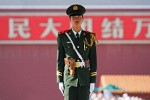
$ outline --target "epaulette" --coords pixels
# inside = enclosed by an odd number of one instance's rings
[[[58,32],[58,34],[63,34],[69,31],[70,30],[66,30]]]
[[[84,43],[90,46],[92,46],[94,42],[97,44],[98,44],[98,41],[96,37],[96,34],[92,32],[86,31],[85,32],[85,33],[90,34],[91,39],[90,37],[90,42],[89,44],[86,38],[84,41]]]
[[[85,33],[96,35],[97,34],[89,31],[85,31]]]

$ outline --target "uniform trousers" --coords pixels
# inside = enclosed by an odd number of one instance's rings
[[[66,86],[65,87],[64,96],[64,100],[89,100],[89,86],[79,86],[79,85],[76,87],[68,85]]]

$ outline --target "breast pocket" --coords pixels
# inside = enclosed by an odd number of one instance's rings
[[[86,43],[84,48],[85,50],[86,51],[90,49],[90,45],[89,47]]]
[[[91,47],[89,45],[85,44],[84,45],[84,51],[87,55],[88,54]]]
[[[71,43],[65,43],[64,46],[66,57],[74,57],[75,56],[74,52],[75,54],[73,47]]]
[[[65,43],[64,46],[65,49],[67,50],[72,49],[72,45],[69,41],[69,43]]]

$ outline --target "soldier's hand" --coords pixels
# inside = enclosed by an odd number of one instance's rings
[[[95,83],[90,83],[90,96],[91,96],[93,92],[95,87]]]
[[[64,85],[61,81],[59,84],[59,89],[61,92],[64,97]]]

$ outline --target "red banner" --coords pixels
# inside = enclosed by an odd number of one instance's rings
[[[36,43],[40,43],[47,44],[56,43],[56,41],[57,35],[59,31],[65,30],[70,28],[70,22],[69,17],[65,15],[57,16],[48,16],[50,15],[44,16],[40,16],[40,13],[39,15],[21,16],[17,15],[13,16],[0,16],[0,44],[5,44],[9,43],[13,44],[17,43],[18,44],[24,43],[26,44],[31,43],[29,44]],[[136,15],[124,15],[116,16],[112,14],[113,15],[92,15],[84,16],[84,21],[82,25],[82,28],[89,31],[95,32],[99,41],[102,43],[150,43],[150,14],[148,15],[140,15],[142,14]]]

